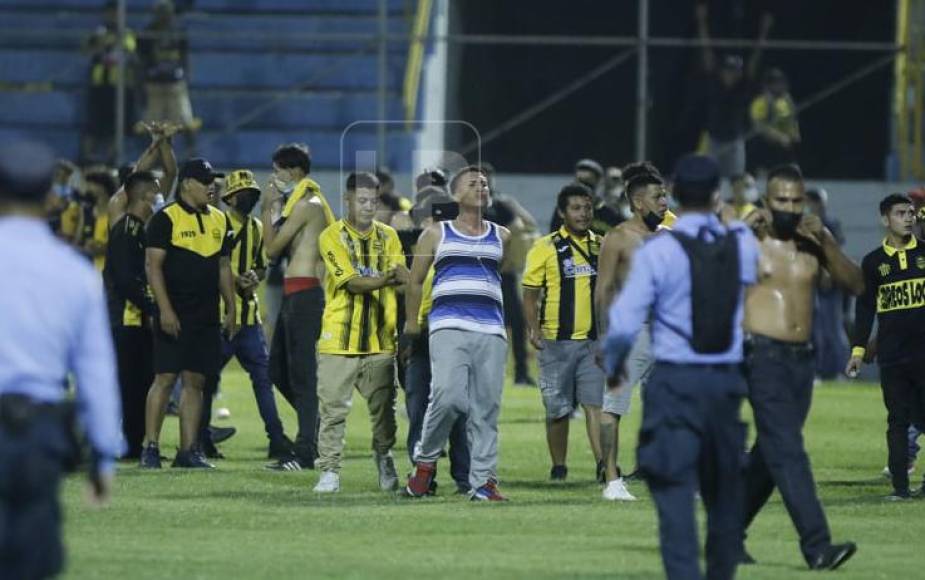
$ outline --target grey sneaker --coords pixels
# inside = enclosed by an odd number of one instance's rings
[[[379,485],[380,490],[385,491],[394,491],[398,489],[399,485],[398,477],[391,452],[384,454],[375,453],[374,458],[378,469]]]

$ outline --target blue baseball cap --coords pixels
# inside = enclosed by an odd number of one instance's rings
[[[19,140],[0,143],[0,199],[37,203],[41,203],[50,190],[55,163],[53,152],[45,145],[33,141]]]

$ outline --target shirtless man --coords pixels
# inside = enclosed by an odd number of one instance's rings
[[[177,162],[169,139],[176,133],[179,127],[168,123],[147,123],[143,125],[151,137],[152,142],[134,164],[132,172],[151,171],[156,165],[161,164],[164,171],[164,176],[158,180],[162,188],[168,195],[172,191],[177,173]],[[120,183],[120,188],[109,200],[107,210],[110,229],[125,215],[128,201],[124,186]],[[164,202],[163,195],[159,194],[161,199],[156,205],[162,206]]]
[[[630,269],[632,256],[645,239],[653,235],[668,213],[667,197],[663,182],[654,167],[635,163],[624,170],[624,176],[628,176],[626,191],[633,213],[632,218],[619,225],[607,234],[602,245],[595,296],[596,306],[600,325],[599,336],[606,336],[609,307],[625,281]],[[644,326],[629,356],[627,366],[629,374],[626,381],[620,384],[608,386],[604,396],[601,421],[601,445],[604,462],[604,477],[606,484],[603,493],[603,499],[631,501],[635,499],[627,490],[617,463],[620,418],[628,413],[634,385],[646,379],[653,361],[649,353],[649,330]]]
[[[773,169],[768,175],[765,209],[754,210],[747,221],[755,229],[761,248],[758,281],[747,293],[744,325],[746,332],[746,376],[758,434],[745,473],[746,495],[744,530],[749,525],[777,486],[800,537],[801,550],[810,569],[836,569],[857,551],[854,543],[832,544],[826,518],[816,492],[809,459],[804,447],[802,429],[810,407],[815,372],[811,336],[814,295],[821,275],[829,275],[835,284],[856,295],[864,290],[862,270],[843,253],[838,243],[817,216],[803,215],[805,200],[802,175],[796,166],[786,165]],[[743,550],[742,563],[754,563],[751,557]]]
[[[266,189],[268,196],[262,208],[266,253],[271,260],[283,255],[288,258],[284,281],[284,296],[270,351],[270,377],[279,390],[296,411],[298,419],[298,432],[292,455],[267,466],[271,469],[286,471],[313,469],[316,452],[316,427],[318,416],[316,343],[319,337],[324,306],[324,292],[321,283],[324,273],[324,266],[318,250],[318,239],[322,230],[329,225],[325,210],[326,202],[320,192],[303,196],[292,204],[287,203],[277,184],[279,180],[277,176],[271,180]],[[274,168],[279,165],[274,159]],[[299,156],[293,149],[293,156]]]

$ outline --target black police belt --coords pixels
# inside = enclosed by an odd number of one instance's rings
[[[17,394],[0,394],[0,432],[13,437],[18,437],[28,432],[35,424],[46,421],[57,423],[65,431],[71,451],[64,460],[66,470],[72,471],[79,465],[81,458],[81,445],[77,426],[76,405],[70,401],[54,403],[39,402],[28,396]]]

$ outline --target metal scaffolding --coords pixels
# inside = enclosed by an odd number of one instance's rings
[[[388,33],[387,0],[378,0],[378,33],[374,35],[343,33],[311,33],[313,41],[350,41],[358,43],[358,52],[375,51],[378,56],[378,113],[381,119],[387,118],[388,80],[388,46],[397,43],[410,46],[416,43],[437,42],[471,45],[610,47],[623,50],[558,91],[539,100],[492,129],[485,131],[483,143],[513,129],[625,62],[635,53],[637,66],[635,152],[637,159],[645,159],[648,152],[647,134],[650,99],[648,88],[648,49],[656,47],[692,48],[702,46],[704,42],[697,38],[653,37],[649,35],[649,0],[638,0],[638,36],[450,34],[398,35]],[[847,87],[857,80],[895,60],[896,85],[894,106],[896,143],[901,175],[925,178],[922,157],[922,136],[923,70],[925,66],[925,0],[897,0],[898,21],[896,43],[804,40],[768,40],[762,44],[762,50],[829,51],[851,51],[881,55],[877,60],[829,86],[798,105],[798,110],[803,110]],[[124,159],[125,108],[126,102],[124,41],[126,30],[126,0],[118,0],[118,43],[120,72],[116,103],[115,144],[117,163]],[[291,91],[273,97],[242,117],[235,126],[225,127],[226,132],[236,130],[281,100],[298,93],[307,83],[302,81],[294,84]],[[305,35],[268,33],[249,35],[255,43],[265,42],[267,46],[277,46],[288,39],[304,39]],[[748,39],[717,38],[708,40],[711,46],[722,48],[752,48],[755,41]],[[10,38],[32,37],[51,34],[50,30],[14,30],[0,28],[0,33]],[[387,136],[385,123],[377,128],[377,155],[381,163],[385,160]],[[55,36],[85,35],[84,31],[56,31]],[[338,67],[312,75],[314,80]],[[211,34],[205,31],[201,37],[208,38]]]

